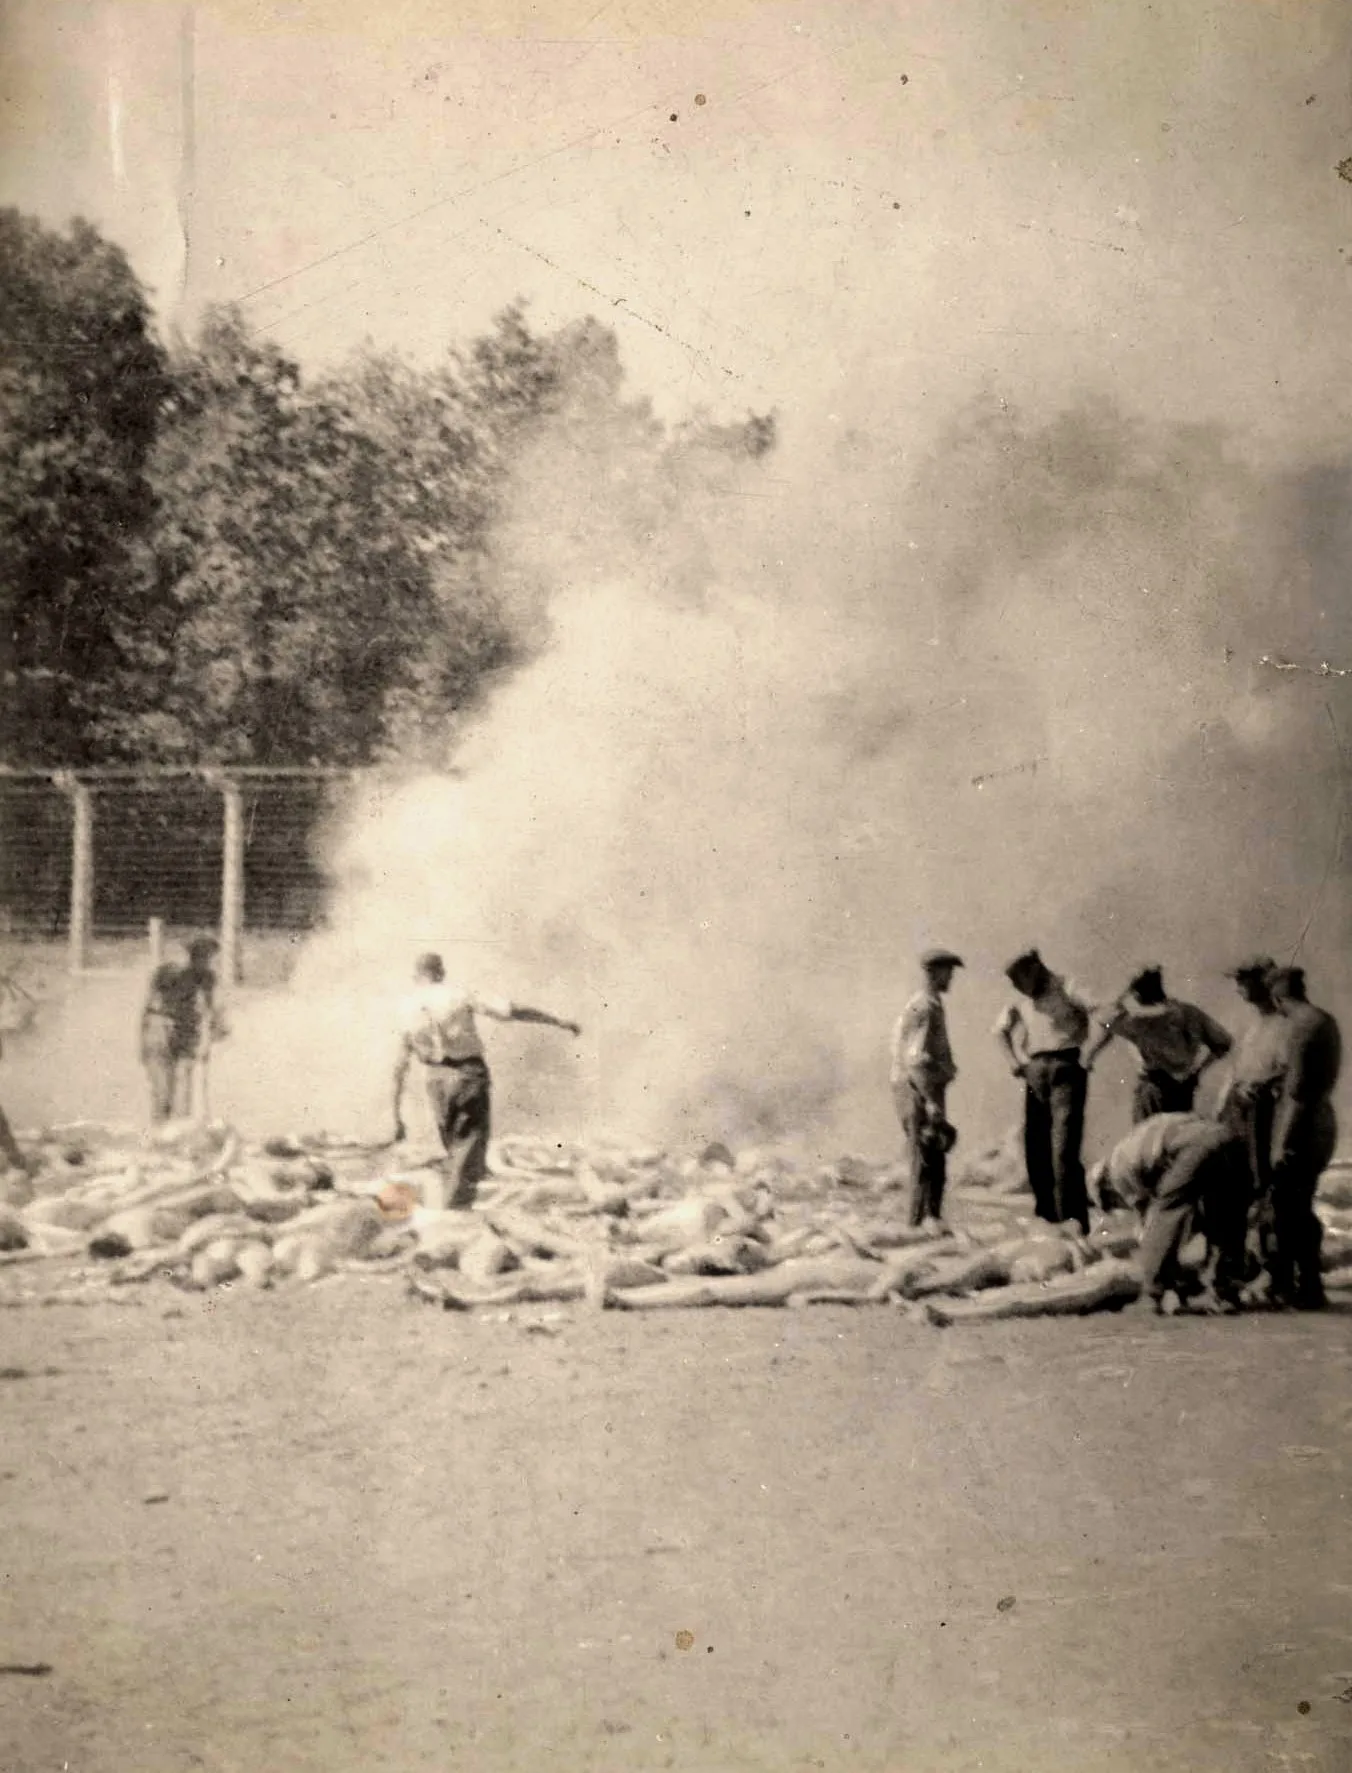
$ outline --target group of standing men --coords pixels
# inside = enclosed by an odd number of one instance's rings
[[[1240,964],[1230,975],[1256,1017],[1239,1043],[1198,1006],[1168,997],[1159,966],[1141,969],[1120,998],[1103,1010],[1029,949],[1004,969],[1015,993],[996,1024],[995,1035],[1024,1090],[1023,1153],[1038,1217],[1088,1229],[1091,1181],[1101,1205],[1137,1206],[1144,1218],[1140,1261],[1145,1303],[1154,1310],[1177,1304],[1187,1281],[1177,1259],[1191,1230],[1204,1230],[1210,1250],[1204,1308],[1233,1311],[1247,1298],[1310,1309],[1325,1303],[1319,1263],[1322,1229],[1313,1205],[1318,1178],[1335,1153],[1337,1126],[1332,1099],[1341,1064],[1341,1037],[1335,1018],[1307,1001],[1304,972],[1263,957]],[[920,956],[926,986],[909,1001],[893,1029],[891,1082],[911,1162],[910,1219],[917,1225],[941,1219],[947,1156],[957,1137],[947,1113],[947,1092],[956,1075],[943,1001],[963,960],[950,950],[934,949]],[[1131,1131],[1087,1177],[1081,1154],[1089,1078],[1098,1055],[1115,1038],[1133,1047],[1138,1062]],[[1231,1074],[1212,1116],[1194,1110],[1198,1083],[1206,1068],[1228,1057]],[[1251,1229],[1257,1260],[1247,1253]]]

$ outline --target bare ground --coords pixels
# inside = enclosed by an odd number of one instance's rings
[[[0,1664],[50,1668],[49,1674],[0,1673],[0,1764],[7,1773],[481,1769],[875,1770],[879,1773],[1132,1773],[1352,1767],[1352,1565],[1347,1532],[1352,1314],[1228,1322],[1097,1319],[931,1331],[885,1309],[463,1317],[415,1305],[388,1279],[344,1278],[300,1294],[184,1296],[158,1284],[121,1303],[0,1309],[0,1495],[4,1524]]]

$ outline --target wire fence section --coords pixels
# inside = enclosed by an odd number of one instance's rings
[[[227,940],[246,931],[304,932],[321,923],[325,906],[324,840],[349,777],[347,771],[307,770],[230,772],[134,770],[63,772],[11,769],[0,772],[0,934],[18,939],[68,939],[77,966],[89,938],[144,935],[152,918],[166,929],[221,929]]]

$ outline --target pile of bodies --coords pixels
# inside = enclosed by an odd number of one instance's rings
[[[596,1308],[645,1310],[695,1307],[891,1303],[935,1323],[1077,1313],[1127,1304],[1140,1292],[1132,1257],[1140,1228],[1135,1212],[1098,1214],[1088,1234],[1034,1219],[1019,1168],[995,1151],[975,1161],[949,1196],[958,1227],[906,1225],[897,1169],[848,1159],[822,1170],[771,1150],[709,1149],[697,1157],[506,1138],[494,1147],[492,1173],[472,1211],[436,1211],[421,1204],[430,1167],[411,1163],[407,1152],[330,1139],[281,1139],[250,1146],[226,1127],[172,1123],[151,1133],[84,1124],[31,1134],[32,1174],[9,1173],[0,1184],[0,1269],[8,1302],[103,1296],[106,1289],[155,1282],[192,1290],[301,1286],[352,1273],[399,1276],[412,1296],[450,1310],[580,1301]],[[1329,1170],[1320,1207],[1328,1282],[1352,1285],[1352,1169]]]

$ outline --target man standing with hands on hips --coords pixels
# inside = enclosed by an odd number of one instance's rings
[[[946,1093],[957,1074],[949,1041],[943,999],[951,985],[955,969],[964,965],[960,957],[946,949],[931,949],[919,957],[927,984],[907,1003],[893,1030],[891,1057],[891,1087],[910,1155],[911,1185],[909,1220],[912,1225],[941,1221],[947,1156],[957,1137],[946,1115]]]
[[[1088,1194],[1082,1158],[1082,1147],[1088,1076],[1080,1055],[1090,1033],[1091,1009],[1086,999],[1075,987],[1049,969],[1035,948],[1018,955],[1005,970],[1018,995],[1002,1013],[995,1029],[1015,1076],[1025,1084],[1024,1146],[1028,1180],[1033,1192],[1037,1216],[1052,1223],[1075,1222],[1088,1232]]]
[[[1082,1057],[1086,1069],[1091,1070],[1098,1054],[1116,1037],[1125,1040],[1136,1052],[1138,1067],[1132,1106],[1133,1123],[1138,1124],[1160,1113],[1192,1113],[1199,1080],[1206,1068],[1227,1055],[1234,1044],[1228,1032],[1198,1006],[1167,995],[1160,967],[1154,965],[1141,969],[1101,1022],[1095,1038]]]

